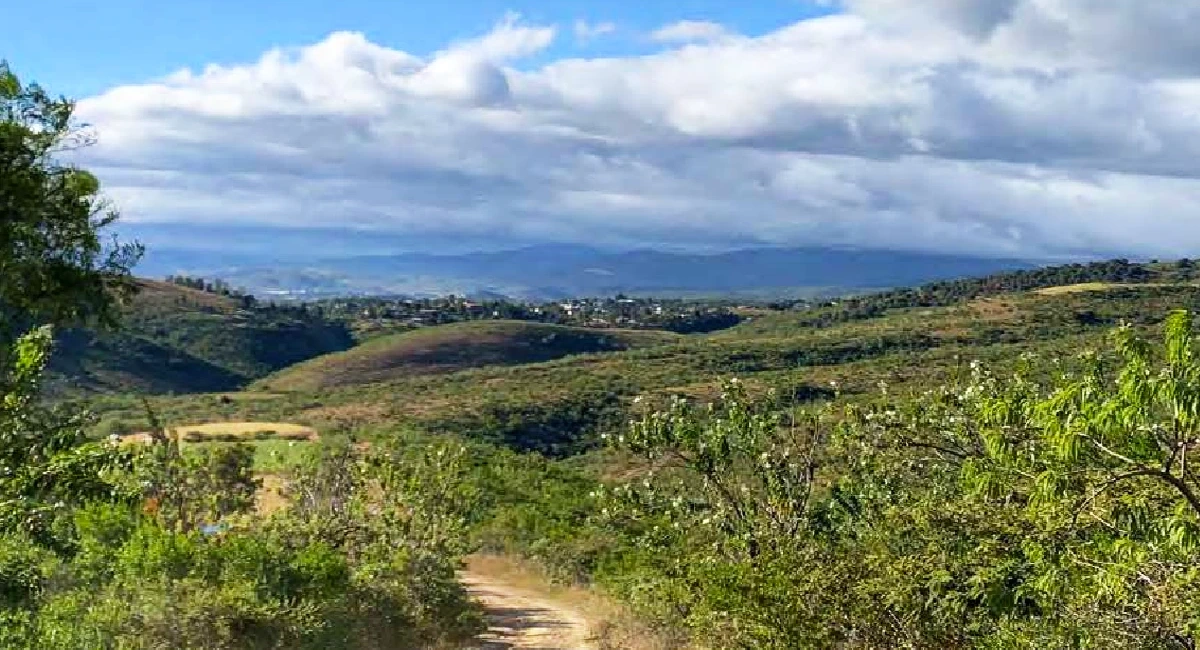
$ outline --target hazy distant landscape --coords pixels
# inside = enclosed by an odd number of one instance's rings
[[[429,297],[446,295],[493,296],[527,300],[542,300],[622,294],[669,296],[686,295],[784,297],[808,297],[914,284],[1035,266],[1029,261],[942,254],[903,253],[883,250],[793,249],[752,249],[721,253],[689,254],[647,250],[612,252],[567,244],[535,246],[502,251],[449,255],[413,254],[286,261],[261,266],[261,259],[248,256],[229,265],[217,265],[201,256],[159,251],[150,253],[137,270],[153,278],[174,274],[219,278],[259,295],[306,297],[364,294]]]

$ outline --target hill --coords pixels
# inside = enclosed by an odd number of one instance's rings
[[[134,391],[144,393],[231,391],[273,371],[322,354],[347,349],[353,342],[347,328],[299,308],[281,308],[155,281],[139,281],[139,292],[125,309],[122,328],[114,332],[75,330],[61,333],[51,366],[51,388],[58,393]]]
[[[257,382],[255,388],[274,391],[311,391],[335,387],[377,383],[423,375],[450,373],[465,369],[490,366],[513,366],[548,361],[574,355],[620,351],[674,342],[679,336],[663,332],[580,328],[518,321],[474,321],[427,328],[375,338],[352,349],[316,358],[278,372]]]
[[[279,420],[324,427],[400,424],[435,432],[452,432],[526,449],[564,455],[595,445],[599,432],[621,427],[635,410],[634,398],[669,394],[710,395],[718,377],[738,376],[760,390],[772,385],[802,401],[831,395],[831,380],[845,398],[869,394],[884,380],[896,391],[913,390],[955,374],[972,358],[1012,363],[1024,353],[1072,359],[1086,347],[1098,345],[1113,327],[1124,321],[1151,328],[1173,307],[1200,308],[1200,290],[1192,285],[1198,270],[1189,264],[1138,264],[1116,261],[1085,265],[1070,265],[934,284],[835,301],[763,310],[739,326],[709,335],[649,339],[658,345],[573,343],[565,350],[534,354],[527,344],[512,343],[513,331],[550,332],[537,326],[487,321],[433,328],[373,341],[348,353],[326,357],[286,370],[253,385],[253,390],[285,389],[290,393],[269,400],[247,399],[224,405],[202,396],[158,400],[154,404],[170,421],[193,421],[206,416],[224,420]],[[136,400],[114,396],[98,407],[111,418],[135,424],[143,416]],[[1109,285],[1102,291],[1043,292],[1038,290],[1091,282]],[[580,336],[612,336],[611,330],[585,331]],[[483,334],[494,327],[507,328],[503,334]]]
[[[471,533],[487,552],[519,555],[565,581],[596,584],[656,629],[680,630],[718,649],[733,629],[765,634],[736,647],[832,647],[872,626],[866,648],[895,646],[897,614],[920,626],[917,646],[1073,647],[1096,627],[1099,647],[1136,636],[1150,641],[1117,646],[1174,647],[1150,612],[1162,596],[1182,615],[1169,621],[1175,630],[1188,630],[1196,582],[1171,583],[1197,561],[1196,546],[1173,527],[1184,516],[1192,527],[1197,513],[1167,484],[1143,480],[1149,469],[1127,469],[1148,453],[1170,470],[1175,448],[1197,460],[1195,450],[1146,440],[1142,433],[1191,431],[1177,426],[1126,426],[1127,418],[1185,412],[1163,403],[1110,420],[1111,405],[1085,414],[1104,440],[1094,453],[1064,454],[1057,428],[1065,394],[1056,389],[1075,370],[1094,378],[1070,391],[1116,391],[1114,404],[1153,393],[1128,382],[1161,381],[1153,395],[1195,397],[1195,354],[1177,344],[1189,373],[1125,372],[1110,339],[1119,323],[1153,339],[1171,310],[1200,311],[1200,275],[1191,263],[1139,264],[1118,260],[940,283],[819,303],[780,304],[755,311],[736,327],[705,335],[679,336],[658,345],[509,366],[459,367],[434,374],[398,373],[368,384],[296,386],[295,392],[156,398],[152,406],[168,423],[286,421],[314,427],[321,435],[419,447],[447,437],[472,460],[462,483],[486,499]],[[137,427],[138,401],[112,396],[95,405],[112,431]],[[1119,585],[1122,601],[1097,607],[1096,581]],[[719,616],[685,617],[663,602],[720,612]],[[731,618],[748,622],[743,628],[711,624]],[[1098,365],[1082,353],[1107,349]],[[753,406],[771,388],[780,399]],[[453,328],[430,328],[420,334],[443,336]],[[1042,599],[1027,608],[1013,594]],[[1122,445],[1118,466],[1108,445]],[[685,638],[661,647],[689,647]],[[1155,580],[1164,590],[1141,590]]]

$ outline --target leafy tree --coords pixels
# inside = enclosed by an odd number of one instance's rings
[[[133,289],[130,270],[142,253],[141,246],[103,238],[104,231],[115,222],[119,215],[100,194],[99,182],[91,173],[61,160],[69,153],[94,142],[91,134],[73,119],[74,103],[64,98],[54,98],[36,84],[24,85],[4,62],[0,62],[0,225],[0,346],[7,349],[13,339],[32,324],[112,323],[116,315],[114,298]]]
[[[108,499],[118,496],[119,489],[112,473],[126,465],[126,456],[113,445],[88,443],[84,434],[85,419],[79,414],[45,406],[38,399],[39,384],[51,346],[49,329],[43,328],[19,338],[7,356],[13,362],[8,368],[0,367],[0,530],[23,530],[36,536],[44,536],[55,519],[72,507],[93,499]]]
[[[603,580],[647,616],[687,626],[709,646],[722,648],[893,647],[1195,648],[1200,632],[1200,520],[1196,451],[1200,444],[1200,359],[1195,350],[1192,316],[1182,310],[1168,316],[1162,346],[1140,340],[1128,326],[1117,330],[1112,351],[1084,354],[1083,365],[1023,358],[1012,374],[995,374],[975,361],[960,380],[915,396],[896,397],[883,390],[876,402],[849,406],[839,413],[813,412],[794,421],[775,405],[750,402],[736,384],[725,384],[721,397],[704,409],[675,400],[668,410],[649,415],[614,440],[617,447],[642,457],[633,477],[603,490],[597,521],[624,544],[596,563]]]

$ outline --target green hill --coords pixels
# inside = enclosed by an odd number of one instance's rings
[[[575,355],[620,351],[664,344],[680,340],[680,336],[664,332],[592,329],[516,321],[474,321],[427,328],[376,338],[347,351],[322,356],[283,370],[257,382],[255,388],[276,391],[306,391],[383,382],[417,376],[449,373],[467,369],[494,366],[516,366],[553,360]]]
[[[233,298],[159,282],[140,281],[140,290],[125,310],[122,327],[116,332],[77,330],[61,333],[52,362],[51,386],[58,393],[135,391],[145,393],[232,391],[273,371],[322,354],[347,349],[353,342],[347,328],[300,309],[248,304]]]
[[[743,324],[711,335],[686,336],[569,328],[499,321],[483,321],[436,327],[373,340],[348,352],[321,357],[281,371],[251,385],[251,390],[289,393],[272,400],[248,399],[225,405],[201,396],[157,401],[156,406],[169,420],[190,421],[204,418],[294,421],[319,427],[398,423],[434,432],[449,431],[551,453],[568,453],[595,443],[597,432],[621,426],[635,410],[635,397],[654,399],[667,393],[710,396],[719,377],[738,376],[757,389],[774,386],[802,400],[829,396],[834,381],[845,399],[873,394],[882,380],[897,392],[918,390],[962,370],[972,358],[1010,365],[1024,353],[1070,360],[1081,350],[1099,345],[1118,322],[1129,322],[1150,331],[1172,307],[1200,309],[1200,293],[1192,266],[1102,263],[936,284],[790,309],[760,310]],[[110,418],[135,421],[142,416],[137,401],[115,397],[100,407]],[[1040,290],[1089,282],[1107,283],[1105,291]],[[552,345],[542,343],[553,332]]]

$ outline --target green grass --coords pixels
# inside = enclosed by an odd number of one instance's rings
[[[431,374],[445,374],[476,367],[524,365],[583,354],[620,351],[666,344],[681,339],[678,335],[654,331],[591,329],[515,321],[476,321],[427,328],[375,338],[348,351],[322,356],[281,371],[255,383],[254,388],[272,391],[309,391],[384,382]]]

